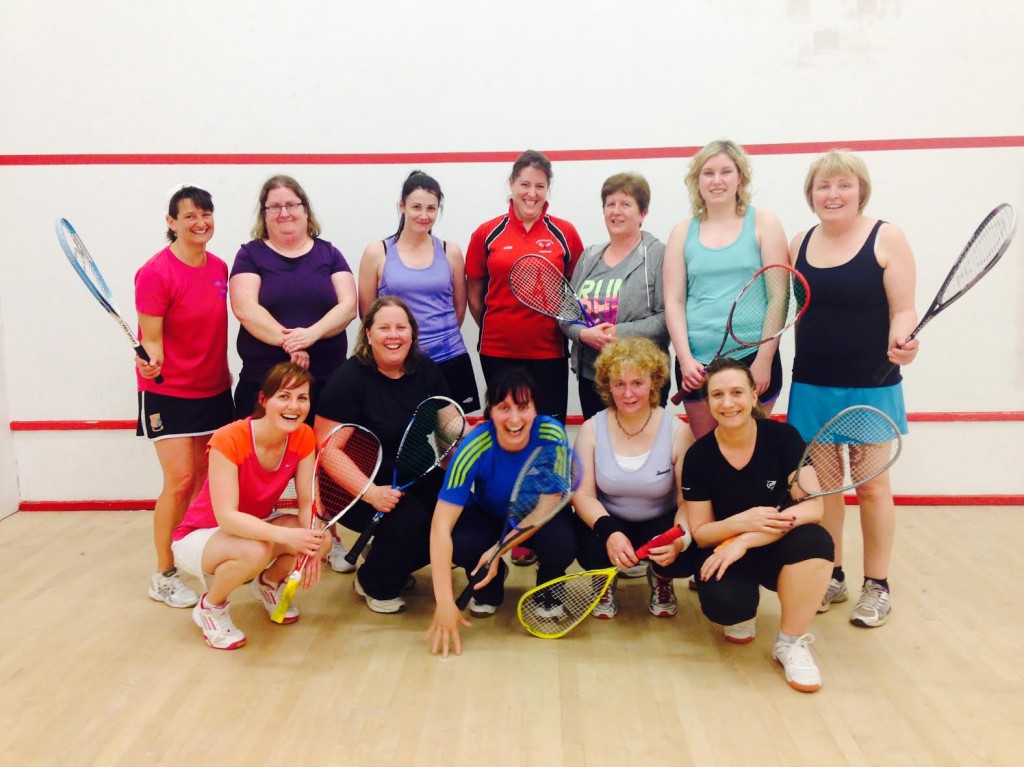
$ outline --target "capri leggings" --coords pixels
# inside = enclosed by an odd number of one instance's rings
[[[755,617],[759,601],[759,585],[775,592],[781,567],[813,559],[833,560],[834,550],[833,542],[828,532],[817,523],[796,527],[775,543],[751,549],[738,561],[730,566],[721,580],[697,581],[697,590],[703,612],[708,619],[720,625],[732,625]],[[712,554],[712,549],[698,549],[700,565]]]

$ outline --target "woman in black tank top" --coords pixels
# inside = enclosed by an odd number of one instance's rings
[[[889,223],[862,215],[870,194],[870,181],[864,161],[846,150],[832,150],[813,162],[805,180],[805,197],[821,223],[796,236],[791,243],[791,260],[808,280],[813,298],[797,330],[793,379],[788,418],[807,441],[829,418],[847,406],[870,405],[885,411],[906,433],[906,418],[899,371],[879,386],[874,380],[876,370],[887,360],[900,366],[912,362],[917,352],[917,341],[903,342],[918,322],[914,305],[915,271],[914,257],[902,231]],[[857,489],[864,543],[864,587],[849,620],[855,625],[874,628],[885,623],[890,609],[888,577],[895,531],[895,510],[888,472]],[[826,612],[832,603],[846,601],[848,594],[842,567],[843,497],[839,495],[826,498],[823,524],[836,542],[833,576],[818,611]]]

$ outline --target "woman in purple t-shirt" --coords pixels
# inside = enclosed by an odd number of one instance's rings
[[[252,231],[253,241],[241,246],[231,270],[230,295],[232,311],[241,324],[236,347],[243,364],[235,392],[236,418],[251,416],[262,379],[274,365],[289,360],[309,370],[314,375],[310,421],[315,410],[317,396],[332,372],[347,358],[346,326],[356,317],[356,289],[351,269],[340,252],[330,243],[319,238],[321,229],[304,190],[294,178],[279,174],[268,179],[260,190],[257,217]]]

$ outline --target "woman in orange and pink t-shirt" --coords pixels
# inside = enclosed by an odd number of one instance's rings
[[[216,649],[236,649],[246,642],[244,634],[232,624],[227,599],[236,588],[251,580],[252,592],[271,615],[276,609],[283,582],[294,568],[297,556],[308,556],[304,584],[305,588],[319,580],[321,560],[330,551],[331,539],[324,531],[311,529],[312,485],[316,448],[314,432],[304,422],[310,407],[311,373],[287,361],[271,368],[261,387],[256,414],[218,429],[209,441],[209,472],[205,483],[173,534],[172,550],[178,567],[203,581],[206,590],[193,609],[193,620],[202,630],[207,644]],[[294,478],[297,492],[298,515],[275,513],[275,505],[289,481]],[[300,615],[293,603],[285,614],[283,623],[294,623]]]

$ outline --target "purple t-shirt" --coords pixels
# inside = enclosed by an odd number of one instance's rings
[[[297,258],[288,258],[277,253],[261,240],[255,240],[241,246],[232,267],[231,276],[246,273],[256,274],[262,279],[257,302],[286,328],[307,327],[315,323],[338,303],[337,293],[331,280],[333,274],[352,271],[341,252],[326,240],[314,239],[312,249],[306,254]],[[239,379],[259,383],[274,365],[290,359],[282,348],[263,343],[241,326],[237,341],[237,350],[243,364]],[[307,350],[310,357],[310,371],[317,380],[324,380],[347,358],[347,335],[343,332],[333,337],[322,339]]]

